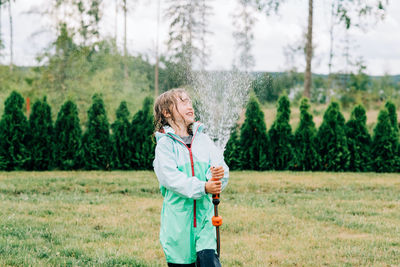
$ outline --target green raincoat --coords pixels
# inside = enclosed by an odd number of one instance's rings
[[[215,228],[212,224],[211,219],[214,214],[211,194],[205,194],[205,184],[211,177],[210,166],[224,166],[224,176],[222,180],[222,190],[226,187],[229,175],[229,170],[223,159],[222,154],[208,136],[202,132],[204,126],[196,121],[193,125],[193,137],[191,147],[186,146],[182,139],[176,135],[171,127],[165,126],[164,133],[156,132],[157,143],[155,151],[154,169],[160,184],[160,189],[164,198],[161,215],[160,241],[166,256],[167,262],[179,264],[188,264],[196,262],[196,252],[206,249],[216,249],[216,239]]]

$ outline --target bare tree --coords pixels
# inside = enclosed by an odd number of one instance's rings
[[[123,44],[124,66],[124,76],[126,80],[128,77],[128,72],[127,59],[128,55],[127,42],[128,24],[127,22],[128,18],[128,14],[134,10],[135,4],[137,4],[138,0],[116,0],[115,15],[115,41],[117,44],[117,29],[118,31],[117,21],[118,13],[119,9],[122,9],[123,15],[123,21],[124,26],[123,31]]]
[[[157,98],[159,94],[159,34],[160,16],[160,1],[162,0],[158,0],[157,5],[157,19],[156,44],[156,55],[155,74],[155,98]]]
[[[343,22],[347,30],[353,24],[358,27],[362,27],[363,23],[360,23],[363,18],[367,18],[372,16],[380,19],[384,18],[385,9],[388,4],[388,0],[373,0],[369,1],[357,0],[331,0],[334,6],[337,10],[331,13],[339,18]],[[306,63],[304,87],[303,95],[309,97],[310,95],[312,81],[311,70],[311,63],[313,51],[313,0],[308,0],[308,19],[306,51]],[[272,0],[255,0],[255,2],[258,6],[260,10],[270,10],[272,6],[277,10],[280,6],[278,1]],[[333,57],[333,52],[329,55]]]
[[[207,0],[200,1],[198,0],[168,0],[165,15],[166,19],[170,21],[169,32],[169,37],[167,43],[170,53],[171,60],[179,64],[186,76],[189,75],[194,63],[197,62],[202,65],[206,63],[207,53],[205,42],[206,36],[210,33],[207,29],[208,25],[207,19],[211,12],[211,6],[207,4]]]
[[[79,12],[80,27],[78,29],[81,39],[81,43],[86,46],[88,40],[94,42],[99,41],[99,23],[102,15],[101,10],[102,0],[78,0],[75,4]]]
[[[12,9],[11,4],[12,6],[12,0],[8,0],[8,11],[9,15],[10,31],[10,59],[9,68],[11,72],[13,69],[13,22]],[[15,0],[14,1],[15,3]]]
[[[251,52],[252,47],[254,38],[253,27],[256,20],[254,16],[254,11],[250,1],[248,0],[239,0],[239,7],[237,12],[233,16],[233,24],[236,30],[233,33],[235,41],[235,45],[239,54],[239,59],[237,64],[233,63],[240,69],[242,69],[247,72],[254,67],[255,63],[255,59]]]
[[[208,28],[209,22],[209,18],[212,14],[212,8],[209,4],[210,0],[199,0],[198,3],[198,7],[200,19],[199,23],[199,27],[200,55],[200,65],[201,69],[205,69],[208,63],[208,59],[210,55],[210,51],[209,47],[207,43],[207,36],[212,34],[212,33]]]
[[[339,36],[335,30],[338,26],[342,26],[346,31],[346,39],[348,39],[348,30],[352,27],[360,28],[365,31],[377,24],[377,22],[384,19],[385,15],[385,10],[388,4],[388,1],[370,1],[368,5],[364,1],[336,0],[331,2],[331,16],[329,28],[330,42],[330,48],[328,65],[329,73],[332,74],[333,59],[335,55],[334,51],[335,37]],[[347,48],[347,50],[347,56],[349,52]]]
[[[304,90],[303,95],[308,98],[310,98],[311,84],[311,67],[312,53],[313,53],[312,49],[312,45],[313,19],[313,0],[309,0],[308,3],[308,24],[307,33],[306,54],[306,65],[304,81]]]
[[[61,30],[61,25],[67,25],[67,30],[74,34],[74,41],[78,44],[84,46],[91,45],[100,40],[99,24],[102,18],[102,14],[103,0],[46,0],[49,2],[44,6],[37,6],[31,9],[29,13],[38,14],[45,16],[45,18],[49,19],[48,23],[52,31],[59,35]]]
[[[118,28],[118,20],[119,4],[119,0],[115,0],[115,19],[114,32],[114,36],[115,44],[117,44]]]
[[[0,0],[0,52],[3,48],[3,44],[2,29],[1,16],[2,18],[1,14],[2,16],[2,8],[4,4],[4,1],[2,0]],[[1,52],[0,55],[1,57]]]

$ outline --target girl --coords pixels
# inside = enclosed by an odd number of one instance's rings
[[[216,251],[216,238],[215,229],[211,221],[213,214],[212,194],[218,194],[227,186],[229,170],[222,157],[218,157],[219,153],[215,145],[207,135],[203,133],[203,124],[194,121],[195,116],[191,100],[184,89],[174,89],[164,93],[157,98],[154,107],[155,124],[157,145],[155,151],[154,169],[159,181],[161,193],[164,198],[161,217],[160,241],[165,254],[168,266],[221,266]],[[211,182],[211,177],[219,179]],[[220,167],[212,167],[212,163]]]

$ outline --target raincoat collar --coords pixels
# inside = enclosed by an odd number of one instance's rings
[[[175,138],[179,138],[181,141],[181,137],[175,134],[175,132],[173,128],[169,126],[164,126],[163,128],[164,132],[156,132],[155,134],[157,142],[160,138],[161,138],[167,135],[171,135],[175,137]],[[193,134],[195,137],[195,134],[203,131],[204,127],[204,126],[201,122],[197,121],[193,123],[192,128]]]

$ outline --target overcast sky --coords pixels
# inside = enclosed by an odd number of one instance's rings
[[[254,27],[254,38],[252,53],[257,61],[253,70],[260,71],[284,71],[288,68],[283,49],[287,45],[295,43],[300,39],[307,25],[307,0],[293,0],[283,5],[278,15],[267,17],[262,14],[256,14],[257,21]],[[352,59],[362,58],[367,66],[367,73],[375,75],[390,74],[400,74],[400,0],[391,0],[385,20],[373,26],[366,32],[356,29],[349,31],[350,51]],[[46,31],[48,26],[41,16],[25,14],[32,6],[44,4],[45,0],[17,0],[13,6],[14,26],[14,60],[17,65],[36,65],[35,56],[45,48],[55,38],[50,31]],[[213,33],[207,40],[212,53],[208,67],[210,69],[229,69],[232,64],[235,49],[233,36],[232,14],[238,6],[235,0],[211,0],[214,10],[214,14],[210,19],[210,29]],[[156,39],[157,25],[157,9],[155,0],[142,0],[129,15],[128,28],[128,48],[131,53],[145,53],[153,56]],[[315,58],[313,62],[313,73],[327,73],[328,69],[329,37],[328,31],[329,21],[329,1],[315,1],[314,30]],[[102,35],[112,36],[115,28],[115,12],[110,0],[105,0],[106,6],[101,27]],[[5,41],[1,60],[4,64],[9,62],[9,25],[7,9],[2,9],[2,35]],[[343,44],[344,34],[342,30],[337,35],[338,42],[336,47],[335,70],[344,70],[346,66],[343,57]],[[160,50],[165,53],[167,49],[165,42],[167,37],[168,25],[167,21],[162,20],[160,30]],[[122,45],[122,14],[118,22],[119,31],[118,36],[119,44]],[[304,71],[304,57],[300,55],[296,57],[300,71]],[[165,8],[165,4],[161,3],[161,8]]]

